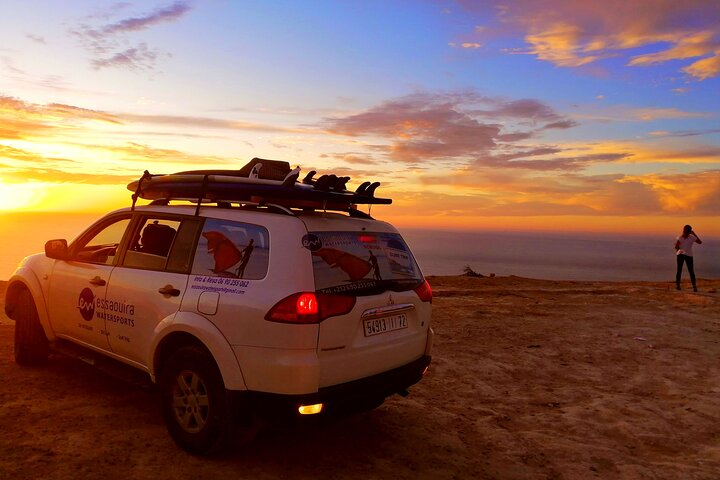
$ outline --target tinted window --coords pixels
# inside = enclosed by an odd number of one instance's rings
[[[195,217],[193,218],[185,218],[181,224],[173,244],[166,268],[168,271],[180,273],[189,273],[191,264],[195,250],[195,243],[197,239],[199,229],[202,223],[200,218]]]
[[[138,227],[123,261],[123,267],[140,268],[151,270],[165,270],[168,258],[180,225],[180,221],[148,217],[142,220]]]
[[[410,251],[400,235],[391,233],[340,232],[315,232],[308,235],[304,243],[312,252],[314,276],[317,290],[326,293],[342,293],[346,292],[371,294],[386,290],[407,290],[415,287],[422,281],[422,277]]]
[[[119,246],[130,222],[130,218],[123,218],[115,219],[110,222],[100,226],[88,235],[79,239],[72,247],[73,260],[92,263],[97,263],[109,265],[113,264]]]
[[[193,265],[192,273],[196,275],[217,276],[230,278],[261,279],[267,275],[269,252],[269,242],[268,231],[263,227],[255,225],[216,219],[207,219],[200,235]]]

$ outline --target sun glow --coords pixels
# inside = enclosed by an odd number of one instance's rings
[[[20,184],[10,184],[0,181],[0,210],[20,211],[35,210],[43,201],[45,197],[44,192],[46,185],[38,183]]]
[[[77,212],[105,212],[130,205],[130,194],[123,185],[102,185],[36,182],[30,182],[23,184],[5,183],[0,180],[0,211],[35,211],[54,212],[58,211]]]

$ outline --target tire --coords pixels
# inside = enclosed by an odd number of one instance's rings
[[[222,452],[231,445],[235,428],[235,421],[232,401],[225,387],[220,373],[212,357],[203,349],[193,345],[180,348],[171,354],[162,371],[160,378],[161,407],[168,431],[177,445],[190,453],[203,456]]]
[[[19,294],[13,316],[15,320],[14,353],[16,363],[23,366],[30,366],[42,364],[46,362],[49,354],[48,340],[40,323],[36,307],[31,294],[28,290],[22,290]]]

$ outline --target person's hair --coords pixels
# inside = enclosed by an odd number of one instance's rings
[[[683,228],[683,232],[687,232],[688,233],[692,231],[692,227],[689,225],[685,225]]]

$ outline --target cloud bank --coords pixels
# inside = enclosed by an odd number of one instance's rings
[[[71,31],[80,40],[81,44],[94,56],[89,60],[94,69],[112,68],[125,68],[135,70],[153,70],[156,66],[158,60],[169,56],[169,54],[148,46],[146,42],[139,42],[134,39],[133,34],[161,24],[175,22],[191,11],[192,7],[188,1],[178,1],[168,6],[159,8],[145,14],[121,19],[108,23],[97,24],[99,20],[105,20],[118,14],[125,10],[128,4],[115,4],[107,13],[87,18],[91,23],[83,23]]]
[[[457,0],[457,4],[466,12],[477,16],[478,23],[489,19],[490,28],[478,28],[466,35],[471,41],[484,44],[491,40],[521,33],[527,46],[523,48],[506,48],[507,53],[531,55],[560,67],[577,68],[615,57],[627,57],[626,65],[632,67],[645,67],[677,61],[684,65],[679,69],[699,82],[720,75],[720,3],[715,0],[654,0],[650,2],[618,0],[508,0],[487,2],[476,0]]]
[[[317,141],[348,146],[351,150],[322,155],[317,170],[325,169],[330,158],[334,164],[333,172],[359,178],[379,179],[396,200],[393,214],[437,216],[499,216],[576,215],[596,216],[659,215],[720,215],[720,150],[715,146],[692,142],[703,133],[715,134],[717,130],[669,132],[656,132],[642,141],[573,144],[546,141],[547,134],[578,126],[575,120],[537,100],[490,97],[475,91],[455,92],[422,92],[387,100],[364,110],[342,116],[327,117],[314,126],[281,127],[216,118],[163,115],[142,115],[100,111],[62,103],[36,104],[8,96],[0,96],[0,174],[5,182],[46,181],[113,185],[126,183],[147,167],[159,172],[237,163],[237,159],[193,154],[178,148],[165,148],[128,139],[148,125],[167,128],[173,132],[236,132],[281,134],[314,148]],[[653,173],[626,173],[628,163],[669,164],[667,169],[652,167]],[[695,165],[690,173],[673,172],[674,165],[683,163]],[[662,141],[675,138],[683,140],[672,149]]]
[[[366,136],[382,139],[387,143],[371,145],[373,150],[393,160],[405,163],[420,163],[433,160],[471,160],[488,164],[504,163],[510,166],[522,168],[526,165],[520,162],[510,163],[523,157],[522,150],[526,155],[535,156],[558,152],[554,150],[535,149],[528,152],[520,142],[530,140],[546,130],[571,128],[576,125],[574,121],[561,115],[542,102],[532,99],[514,100],[483,96],[473,90],[459,93],[418,93],[385,102],[364,112],[344,117],[327,117],[321,125],[328,133],[353,137]],[[516,148],[522,149],[511,153]],[[502,151],[502,155],[495,154]]]
[[[720,202],[713,202],[720,194],[720,169],[712,169],[720,157],[717,148],[692,145],[674,149],[631,142],[602,143],[581,145],[547,143],[543,138],[550,130],[577,127],[577,122],[536,99],[511,99],[483,96],[474,90],[456,93],[418,93],[385,101],[364,111],[341,117],[326,117],[321,125],[330,134],[363,139],[368,153],[362,160],[367,165],[400,162],[404,165],[394,176],[395,181],[405,182],[415,178],[427,191],[418,197],[410,193],[401,194],[400,204],[405,203],[408,215],[421,210],[430,215],[646,215],[689,213],[707,215],[720,215]],[[692,173],[631,175],[622,173],[600,174],[590,172],[599,169],[622,171],[621,164],[628,162],[708,163],[708,168]],[[649,111],[636,114],[636,120],[678,116],[686,114],[675,111]],[[656,135],[647,142],[658,140]]]

